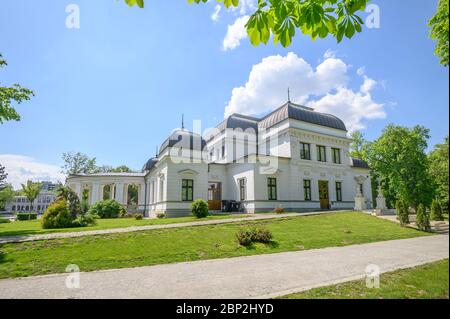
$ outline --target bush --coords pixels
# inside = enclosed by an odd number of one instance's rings
[[[63,199],[60,199],[49,206],[42,218],[41,222],[43,229],[60,228],[68,228],[73,226],[72,223],[74,219],[71,216],[67,202]]]
[[[143,218],[143,214],[139,213],[138,213],[134,215],[134,218],[137,220],[142,220]]]
[[[430,217],[429,213],[426,209],[423,204],[420,204],[418,207],[417,211],[416,220],[416,224],[419,229],[424,231],[428,231],[430,228]]]
[[[441,221],[444,220],[442,209],[441,205],[440,205],[439,201],[434,199],[431,204],[431,220]]]
[[[91,206],[88,213],[91,215],[96,216],[103,219],[104,218],[117,218],[125,215],[126,211],[125,207],[116,201],[112,199],[110,200],[105,200],[97,202]]]
[[[88,214],[84,214],[86,215],[80,215],[79,217],[72,221],[72,227],[83,227],[92,226],[96,224],[97,222],[95,216]]]
[[[273,213],[280,214],[284,213],[284,208],[282,207],[278,207],[274,209],[273,212]]]
[[[209,213],[208,210],[208,205],[206,201],[202,199],[196,199],[191,205],[191,210],[192,214],[198,218],[202,218],[207,217]]]
[[[165,218],[165,214],[163,213],[158,213],[157,212],[156,217],[160,219]]]
[[[0,219],[0,224],[9,223],[11,222],[9,219],[1,218]]]
[[[37,213],[32,212],[28,213],[20,212],[16,214],[16,218],[18,221],[31,220],[36,220],[37,218]]]
[[[397,217],[399,221],[401,226],[406,226],[408,223],[409,225],[409,211],[408,207],[402,200],[398,200],[396,204],[396,209]]]
[[[273,238],[273,236],[269,229],[262,228],[254,228],[250,229],[246,229],[248,230],[243,229],[239,230],[237,234],[236,235],[238,241],[240,245],[245,246],[249,246],[257,242],[266,244],[271,242]]]

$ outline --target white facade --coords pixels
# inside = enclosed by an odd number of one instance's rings
[[[33,204],[28,200],[26,196],[15,196],[12,201],[6,204],[5,208],[5,212],[14,214],[20,212],[35,212],[39,214],[43,214],[48,207],[55,201],[56,197],[54,193],[46,191],[41,191],[35,200]]]
[[[112,173],[85,175],[86,174],[68,176],[67,184],[80,195],[85,189],[91,204],[104,198],[113,198],[133,210],[142,211],[149,217],[163,212],[170,216],[188,214],[191,202],[199,197],[207,200],[212,210],[220,209],[221,200],[233,200],[241,203],[241,211],[249,213],[269,211],[281,206],[287,211],[300,211],[330,209],[353,209],[357,201],[363,209],[371,204],[371,185],[367,163],[348,157],[350,141],[342,121],[331,115],[325,114],[289,102],[261,119],[234,114],[203,137],[185,130],[175,130],[161,146],[158,155],[147,162],[140,173]],[[138,188],[138,202],[131,203],[127,194],[130,184]],[[103,192],[106,185],[114,191]],[[304,152],[305,147],[310,151]]]

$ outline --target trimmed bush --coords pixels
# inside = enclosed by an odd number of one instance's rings
[[[80,215],[79,217],[72,221],[72,223],[71,227],[83,227],[92,226],[96,224],[97,222],[95,216],[88,214],[84,214],[86,215]]]
[[[209,214],[208,208],[208,204],[205,200],[201,199],[196,199],[191,205],[191,210],[192,214],[198,218],[203,218],[208,216]]]
[[[419,229],[424,231],[428,231],[430,228],[430,217],[429,213],[426,209],[423,204],[420,204],[418,207],[417,211],[416,220],[416,224]]]
[[[251,229],[242,229],[237,232],[236,237],[240,245],[245,246],[251,246],[252,244],[257,242],[266,244],[271,242],[273,238],[273,236],[269,229],[262,228],[253,228]]]
[[[68,228],[73,226],[72,222],[74,220],[71,215],[69,209],[67,202],[63,199],[60,199],[49,206],[42,218],[41,222],[43,229],[62,228]]]
[[[117,218],[125,215],[126,211],[125,207],[116,201],[112,199],[110,200],[105,200],[97,202],[90,207],[89,212],[90,215],[96,216],[103,219],[106,218]]]
[[[284,213],[284,208],[282,207],[278,207],[274,209],[273,212],[273,213],[280,214]]]
[[[38,214],[33,212],[28,213],[20,212],[16,214],[16,219],[19,221],[32,220],[36,220]]]
[[[142,220],[143,218],[143,214],[139,213],[138,213],[134,215],[134,218],[137,220]]]
[[[163,213],[157,213],[156,216],[157,218],[161,219],[165,218],[165,214]]]
[[[11,222],[9,219],[1,218],[0,219],[0,224],[9,223]]]
[[[440,205],[439,201],[434,199],[431,204],[431,214],[430,219],[433,220],[440,221],[444,220],[442,209],[441,205]]]
[[[396,204],[396,208],[397,218],[399,221],[401,226],[405,226],[409,224],[409,211],[408,207],[402,200],[398,200]]]

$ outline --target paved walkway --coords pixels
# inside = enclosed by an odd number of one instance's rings
[[[295,213],[273,214],[260,214],[250,215],[247,217],[239,217],[222,219],[202,220],[192,222],[188,222],[165,224],[138,226],[134,226],[122,228],[117,228],[98,230],[92,230],[73,232],[66,232],[43,234],[16,236],[6,236],[0,237],[0,244],[42,240],[87,236],[107,234],[118,233],[123,233],[141,231],[159,229],[174,228],[221,224],[237,222],[244,222],[249,221],[271,219],[288,217],[301,216],[325,214],[341,212],[348,212],[348,210],[344,211],[329,211],[317,212]]]
[[[380,242],[367,244],[302,251],[192,262],[113,270],[80,273],[80,289],[68,289],[65,284],[68,274],[63,274],[7,280],[0,280],[0,298],[182,298],[270,298],[321,286],[363,278],[367,265],[376,264],[382,272],[411,267],[449,257],[449,235],[432,236]]]

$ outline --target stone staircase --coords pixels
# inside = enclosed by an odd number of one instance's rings
[[[432,228],[433,232],[440,234],[449,234],[449,222],[447,221],[434,221],[436,222],[432,222]]]

